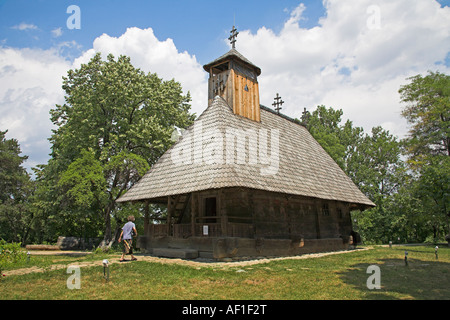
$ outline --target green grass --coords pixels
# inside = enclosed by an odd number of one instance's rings
[[[103,266],[81,267],[81,289],[68,290],[66,284],[69,275],[65,269],[22,275],[4,277],[0,284],[0,299],[156,299],[160,300],[197,299],[202,300],[211,299],[276,300],[280,299],[293,300],[323,299],[354,300],[389,299],[450,299],[450,248],[439,248],[439,260],[435,259],[434,248],[420,245],[420,247],[375,247],[374,249],[300,260],[280,260],[248,266],[236,266],[224,268],[204,266],[196,267],[173,264],[164,264],[139,261],[131,263],[110,264],[110,278],[108,282],[103,278]],[[109,255],[90,255],[85,257],[32,257],[32,263],[50,268],[50,264],[67,264],[90,260],[100,261]],[[379,265],[381,272],[381,289],[369,290],[365,284],[369,276],[366,272],[369,265]],[[409,263],[406,267],[403,259],[405,249],[409,252],[408,259]]]

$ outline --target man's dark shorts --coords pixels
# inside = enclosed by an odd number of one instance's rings
[[[133,253],[132,246],[132,239],[124,239],[123,242],[124,242],[123,247],[123,253],[126,254],[131,254]]]

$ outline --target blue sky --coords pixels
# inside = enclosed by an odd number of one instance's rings
[[[61,88],[61,76],[87,62],[97,52],[128,55],[135,66],[147,72],[156,72],[161,78],[178,80],[192,96],[192,111],[199,114],[207,107],[207,75],[201,67],[229,50],[228,36],[234,22],[240,33],[236,42],[237,50],[262,69],[262,75],[258,78],[261,104],[270,106],[277,92],[285,102],[281,111],[292,117],[300,117],[304,108],[311,111],[320,104],[344,111],[343,120],[349,119],[369,133],[374,126],[381,126],[400,138],[408,135],[408,124],[400,115],[402,106],[399,100],[398,89],[407,82],[406,78],[432,70],[450,74],[450,0],[295,0],[261,1],[169,0],[163,1],[121,0],[0,0],[0,130],[9,130],[7,138],[17,138],[24,154],[30,156],[26,164],[27,169],[47,162],[50,149],[49,138],[54,127],[49,119],[49,111],[57,104],[64,103],[64,93]],[[71,16],[66,9],[74,4],[80,8],[80,29],[69,29],[67,23]]]
[[[125,1],[119,0],[56,1],[36,0],[1,0],[0,5],[0,39],[5,46],[22,48],[27,47],[36,47],[47,49],[65,41],[75,41],[79,46],[65,51],[66,56],[71,58],[90,48],[94,39],[104,33],[116,37],[121,35],[130,27],[146,28],[151,27],[159,39],[172,38],[180,51],[187,51],[196,55],[201,63],[206,63],[227,49],[222,40],[226,38],[234,22],[239,29],[246,29],[256,32],[260,27],[264,26],[278,32],[289,17],[289,12],[299,4],[298,0],[266,1],[250,1],[172,0],[168,1],[130,0]],[[308,18],[302,21],[302,25],[309,28],[317,25],[318,19],[326,13],[321,1],[303,1],[307,7],[305,14]],[[81,13],[81,29],[68,30],[66,22],[71,15],[65,12],[70,4],[79,6]],[[61,27],[62,35],[56,38],[51,31]],[[26,31],[18,29],[19,24],[30,25]]]

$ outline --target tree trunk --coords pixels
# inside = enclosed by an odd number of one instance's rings
[[[109,243],[111,240],[111,216],[110,211],[111,213],[110,206],[109,204],[108,206],[105,211],[106,211],[104,215],[105,224],[105,228],[104,237],[105,243]]]

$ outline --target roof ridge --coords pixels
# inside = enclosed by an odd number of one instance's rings
[[[260,108],[271,113],[281,117],[294,123],[304,127],[306,128],[305,124],[296,118],[292,118],[282,113],[280,113],[272,109],[261,104],[260,103]]]

